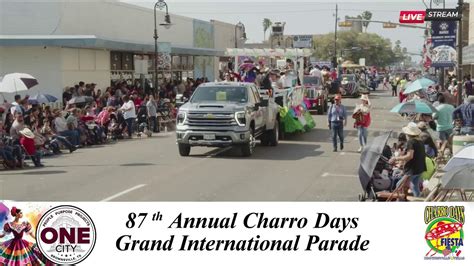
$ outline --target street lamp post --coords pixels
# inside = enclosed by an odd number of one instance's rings
[[[235,40],[235,48],[238,48],[238,43],[237,30],[239,27],[242,31],[241,39],[245,40],[246,39],[246,35],[245,26],[242,22],[239,21],[235,26],[235,30],[234,34]]]
[[[158,92],[158,41],[157,20],[157,9],[163,10],[161,9],[165,8],[166,9],[165,18],[165,23],[161,23],[160,26],[164,26],[168,29],[171,25],[171,22],[169,13],[168,12],[168,7],[167,3],[163,0],[159,0],[159,1],[155,3],[154,8],[154,37],[153,35],[155,48],[154,53],[154,81],[153,86],[156,93]]]
[[[234,30],[234,34],[235,48],[238,48],[238,39],[246,40],[246,36],[245,25],[241,22],[240,21],[235,25]],[[238,56],[236,55],[234,59],[234,72],[238,72]],[[239,39],[237,36],[237,29],[240,28],[242,32],[241,36]]]
[[[464,1],[462,0],[458,0],[458,10],[460,14],[461,18],[459,19],[458,26],[457,46],[458,66],[457,70],[458,86],[457,104],[460,105],[462,104],[463,84],[464,79],[463,74],[462,64],[463,64],[462,60],[463,44],[463,31],[462,27],[463,21],[463,9]]]
[[[335,21],[335,28],[334,45],[334,55],[333,59],[334,67],[337,68],[337,35],[338,17],[338,5],[336,4]]]

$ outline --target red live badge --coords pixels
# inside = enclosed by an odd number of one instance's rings
[[[400,15],[399,20],[400,23],[407,23],[411,24],[424,23],[424,19],[426,14],[426,11],[400,11]]]

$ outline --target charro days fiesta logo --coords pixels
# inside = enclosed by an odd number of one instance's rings
[[[464,206],[429,206],[425,208],[425,224],[427,224],[427,228],[425,234],[425,241],[430,249],[425,256],[425,260],[464,260],[462,253],[462,249],[464,245],[464,229],[463,227],[465,220]]]
[[[96,240],[96,231],[94,223],[88,214],[81,209],[73,206],[63,205],[54,208],[45,213],[39,222],[36,234],[37,244],[41,251],[51,262],[59,264],[77,264],[84,260],[93,250]]]

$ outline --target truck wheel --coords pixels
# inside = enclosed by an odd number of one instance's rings
[[[279,141],[279,135],[280,131],[279,126],[279,121],[277,120],[276,119],[275,124],[273,130],[267,131],[267,136],[266,136],[268,140],[270,146],[277,146]]]
[[[184,157],[186,156],[189,156],[191,148],[191,146],[187,144],[178,143],[180,144],[178,144],[179,154]]]
[[[280,140],[284,140],[285,138],[284,124],[282,123],[283,124],[279,124],[279,134],[278,139]]]
[[[243,144],[241,147],[241,150],[242,156],[247,157],[251,156],[254,152],[256,140],[255,141],[254,130],[252,127],[250,130],[250,137],[248,142]]]
[[[262,147],[263,146],[269,146],[270,144],[268,134],[266,131],[261,137],[260,139]]]
[[[317,109],[317,114],[320,115],[324,114],[324,103],[323,106],[318,106]]]

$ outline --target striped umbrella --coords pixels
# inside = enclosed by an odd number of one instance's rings
[[[414,100],[412,101],[405,102],[397,105],[390,110],[390,112],[397,113],[405,113],[414,114],[414,113],[431,114],[437,112],[436,108],[431,104],[427,102],[419,100]]]
[[[15,93],[19,91],[24,91],[28,90],[38,84],[38,83],[37,79],[32,76],[28,74],[22,73],[12,73],[6,75],[1,79],[0,88],[0,92],[11,93]]]

